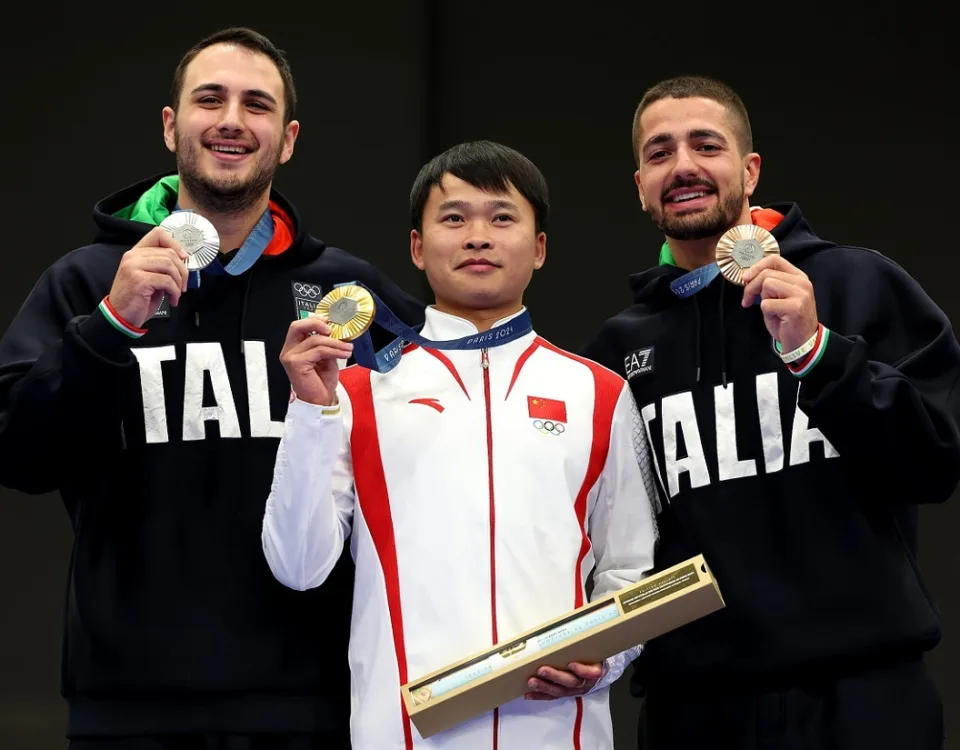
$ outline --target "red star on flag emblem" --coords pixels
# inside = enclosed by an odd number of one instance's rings
[[[546,420],[558,422],[567,422],[567,417],[565,403],[564,401],[540,397],[528,396],[528,409],[529,417],[535,419]]]

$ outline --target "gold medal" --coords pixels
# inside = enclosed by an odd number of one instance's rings
[[[778,255],[780,252],[778,243],[770,232],[757,225],[737,225],[722,235],[716,246],[716,261],[722,275],[731,282],[744,287],[743,271],[755,264],[768,255]]]
[[[372,296],[368,291],[357,285],[347,285],[335,288],[321,299],[314,313],[325,318],[329,323],[331,330],[330,337],[338,340],[349,341],[361,336],[373,323],[376,307]]]

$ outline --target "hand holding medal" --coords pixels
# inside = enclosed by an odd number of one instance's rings
[[[169,297],[174,307],[178,304],[180,296],[187,289],[189,273],[187,266],[189,255],[182,247],[164,228],[156,227],[148,233],[122,257],[108,296],[111,305],[120,317],[132,326],[139,328],[156,312],[165,297]]]
[[[219,251],[219,235],[211,222],[193,211],[177,211],[172,213],[157,227],[152,230],[123,256],[108,297],[113,308],[122,319],[138,329],[158,311],[168,298],[173,306],[178,305],[181,294],[185,293],[188,287],[190,273],[206,267],[216,258]]]
[[[769,232],[755,225],[736,226],[724,234],[717,245],[717,262],[721,272],[728,280],[744,287],[742,306],[749,307],[758,299],[767,329],[774,340],[780,344],[784,353],[794,353],[816,337],[819,326],[812,283],[802,271],[781,256],[776,241]]]
[[[319,315],[315,315],[293,321],[290,325],[280,355],[280,359],[290,381],[293,392],[300,400],[323,406],[333,406],[336,402],[336,388],[339,381],[339,360],[348,360],[353,351],[353,344],[334,336],[334,324]]]

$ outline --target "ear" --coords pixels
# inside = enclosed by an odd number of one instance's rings
[[[170,152],[175,153],[176,149],[176,139],[175,134],[176,118],[176,114],[171,107],[167,106],[162,109],[163,134],[164,140],[166,146]]]
[[[544,232],[540,232],[537,236],[535,243],[535,252],[534,269],[539,270],[544,265],[546,256],[546,235]]]
[[[642,210],[646,211],[646,206],[641,183],[641,179],[639,170],[637,170],[634,175],[635,182],[637,186],[637,188]]]
[[[284,141],[280,156],[279,163],[283,164],[289,161],[293,154],[294,150],[294,145],[299,133],[300,126],[298,120],[293,120],[285,126],[284,135]]]
[[[744,190],[747,198],[753,195],[759,182],[761,163],[761,158],[759,154],[755,153],[749,153],[744,158]]]
[[[410,251],[413,264],[420,270],[424,271],[423,252],[423,246],[422,237],[418,231],[414,229],[410,235]]]

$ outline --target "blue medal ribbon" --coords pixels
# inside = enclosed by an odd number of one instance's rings
[[[226,274],[234,276],[238,276],[250,269],[262,254],[273,238],[274,230],[273,217],[268,208],[263,214],[240,248],[235,257],[225,266],[221,262],[218,256],[203,271],[221,275]],[[191,271],[189,275],[188,288],[198,288],[200,284],[200,277],[201,271]],[[175,207],[174,212],[189,210]]]
[[[368,287],[357,282],[350,282],[339,286],[353,285],[360,286],[370,293],[375,303],[375,312],[373,324],[378,325],[396,336],[395,340],[380,350],[375,352],[369,329],[354,340],[353,358],[357,364],[382,374],[390,371],[399,363],[402,350],[407,344],[416,344],[425,348],[441,350],[476,350],[500,346],[521,338],[533,330],[531,318],[527,309],[507,322],[483,332],[469,335],[458,339],[438,341],[427,339],[401,321]]]
[[[721,273],[718,264],[714,262],[688,272],[670,283],[670,289],[677,296],[683,299],[690,297],[708,286]],[[758,304],[762,298],[758,294],[754,299],[752,304]],[[668,247],[665,243],[661,252],[661,258]]]
[[[680,298],[690,297],[709,285],[720,272],[717,263],[712,263],[689,272],[671,282],[670,287],[672,292]],[[752,304],[757,305],[761,300],[761,296],[757,295],[753,300]]]
[[[671,291],[680,298],[686,298],[691,296],[707,286],[719,275],[720,269],[716,263],[712,263],[689,272],[671,282],[670,287]]]

